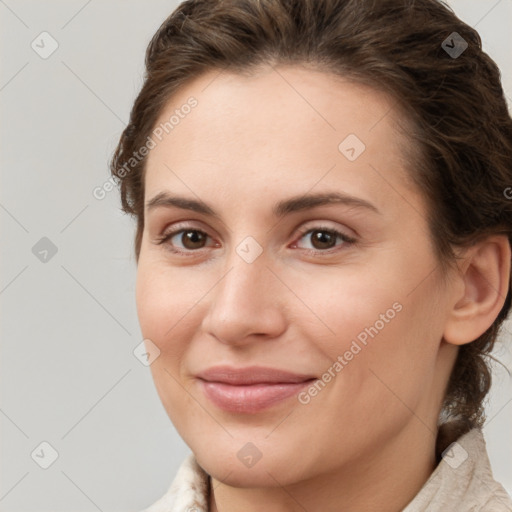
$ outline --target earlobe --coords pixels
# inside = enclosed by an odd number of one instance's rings
[[[496,235],[479,242],[467,250],[461,265],[453,305],[446,324],[443,338],[446,342],[457,345],[465,344],[473,341],[485,332],[494,322],[504,304],[509,289],[511,258],[511,250],[508,238],[504,235]]]

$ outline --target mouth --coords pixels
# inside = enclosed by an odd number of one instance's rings
[[[298,374],[282,370],[260,367],[253,367],[238,369],[232,367],[218,366],[207,370],[197,375],[199,384],[206,397],[215,405],[221,409],[229,412],[253,414],[269,408],[297,394],[317,378],[310,375]]]

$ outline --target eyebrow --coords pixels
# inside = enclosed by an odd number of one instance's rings
[[[363,199],[344,193],[337,193],[321,193],[296,196],[279,202],[272,208],[272,212],[275,217],[281,218],[288,214],[305,210],[320,206],[334,204],[340,204],[352,207],[360,208],[364,208],[380,215],[380,211],[371,203]],[[148,212],[159,207],[175,207],[200,213],[220,220],[220,216],[213,208],[203,201],[169,194],[165,192],[161,192],[145,203]]]

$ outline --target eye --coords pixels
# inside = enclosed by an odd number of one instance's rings
[[[337,245],[351,245],[355,243],[356,239],[348,236],[345,234],[335,229],[327,227],[317,226],[301,233],[300,241],[308,236],[310,237],[310,247],[304,248],[309,252],[327,252],[336,247],[336,243],[338,239],[342,241],[342,243]],[[294,248],[298,244],[294,243]]]
[[[168,233],[164,233],[161,237],[158,238],[156,243],[159,245],[165,244],[172,252],[180,253],[195,252],[199,249],[204,248],[207,239],[210,238],[208,234],[201,230],[190,228],[181,228]],[[181,243],[181,248],[178,244]]]

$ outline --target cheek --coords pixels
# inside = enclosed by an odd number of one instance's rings
[[[186,398],[186,394],[179,383],[181,379],[181,365],[187,350],[187,336],[190,329],[194,303],[198,301],[202,294],[185,285],[181,285],[178,272],[173,273],[175,278],[171,278],[155,265],[142,261],[138,266],[136,286],[136,302],[139,324],[143,338],[151,340],[160,350],[160,354],[152,363],[150,368],[156,389],[164,406],[173,422],[172,413],[179,407],[178,402]]]
[[[297,303],[294,307],[297,313],[301,311],[302,317],[289,320],[308,330],[304,337],[316,344],[322,344],[322,351],[334,360],[352,347],[352,342],[357,342],[361,348],[370,347],[370,340],[385,339],[391,331],[391,325],[401,323],[400,317],[404,308],[403,300],[390,283],[383,280],[381,275],[379,279],[368,268],[361,272],[353,268],[333,268],[329,273],[322,269],[294,280],[294,291],[304,304]],[[357,352],[356,346],[353,352]]]
[[[136,303],[139,322],[143,336],[150,339],[158,340],[159,347],[163,352],[176,346],[170,342],[177,339],[176,332],[181,331],[190,321],[188,315],[205,294],[207,290],[206,286],[196,285],[193,279],[187,278],[185,272],[179,270],[173,271],[158,268],[158,265],[144,263],[139,264],[136,285]]]
[[[366,272],[348,274],[339,270],[335,278],[304,280],[296,291],[319,318],[306,323],[302,320],[305,338],[313,341],[324,356],[316,369],[324,373],[326,393],[320,392],[332,406],[328,408],[333,422],[346,421],[349,416],[355,421],[364,417],[375,418],[376,411],[391,423],[404,419],[419,402],[434,374],[437,354],[442,333],[443,318],[439,285],[434,279],[426,280],[412,293],[410,283],[405,277],[406,263],[395,260],[394,266],[391,261],[374,273],[368,268]],[[339,404],[345,404],[343,420],[339,414]],[[333,285],[338,280],[339,286]]]
[[[160,355],[153,362],[150,367],[155,387],[166,412],[174,425],[179,427],[184,419],[194,415],[197,405],[186,391],[188,383],[182,381],[181,366],[188,348],[188,340],[192,337],[195,305],[206,292],[193,287],[189,281],[183,279],[183,272],[163,270],[156,264],[140,260],[137,272],[136,291],[136,302],[138,318],[143,338],[151,340],[160,349]]]

